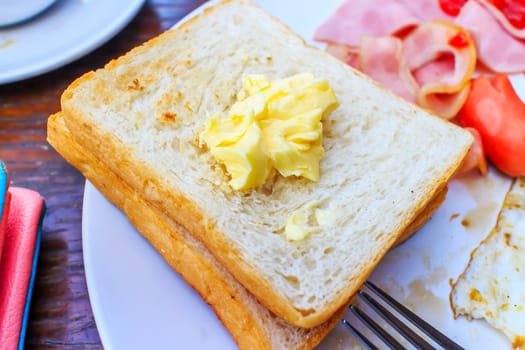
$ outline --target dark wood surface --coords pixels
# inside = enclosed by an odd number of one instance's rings
[[[26,336],[26,349],[98,349],[102,347],[90,305],[86,284],[83,264],[81,227],[82,217],[82,200],[85,180],[81,174],[65,162],[46,142],[46,124],[48,116],[60,109],[60,95],[72,80],[85,72],[102,66],[107,62],[170,27],[191,10],[206,0],[152,0],[146,2],[136,17],[114,38],[93,52],[74,62],[49,73],[28,80],[0,86],[0,158],[6,163],[11,176],[11,185],[25,187],[38,191],[46,199],[47,211],[44,219],[41,247]]]

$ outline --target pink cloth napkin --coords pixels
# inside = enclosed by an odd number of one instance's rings
[[[42,219],[45,209],[44,200],[37,192],[23,188],[11,187],[5,191],[4,198],[0,200],[0,204],[4,201],[4,207],[1,214],[0,234],[3,238],[3,247],[1,247],[0,266],[0,342],[2,350],[23,349],[27,319],[38,257]],[[5,200],[8,196],[11,200]]]

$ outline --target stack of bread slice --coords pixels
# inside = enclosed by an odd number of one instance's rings
[[[393,95],[350,67],[318,49],[310,46],[283,24],[248,0],[227,0],[207,9],[175,29],[169,30],[96,71],[87,73],[72,83],[62,95],[61,110],[48,120],[48,141],[63,157],[82,172],[108,199],[124,212],[135,227],[212,307],[241,349],[309,349],[315,347],[339,320],[354,295],[387,251],[421,226],[444,199],[447,183],[460,165],[472,142],[468,133]],[[228,110],[233,104],[246,74],[262,74],[273,80],[306,72],[328,81],[340,105],[322,121],[324,155],[320,163],[320,180],[316,182],[301,178],[276,175],[265,185],[237,192],[228,186],[228,173],[198,141],[208,115]],[[336,224],[322,227],[302,241],[289,241],[282,233],[283,225],[292,213],[312,202],[337,214]]]

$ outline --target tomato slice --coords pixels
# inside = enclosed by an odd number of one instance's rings
[[[499,74],[489,80],[486,76],[481,76],[474,80],[468,97],[458,116],[463,126],[475,128],[479,132],[487,155],[494,165],[509,176],[525,176],[525,104],[516,93],[511,84],[507,75]]]

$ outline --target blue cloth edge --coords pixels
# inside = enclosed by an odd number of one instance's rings
[[[23,350],[25,343],[25,337],[27,329],[28,318],[30,309],[31,299],[33,291],[37,268],[42,235],[43,221],[47,207],[44,201],[42,212],[40,217],[36,234],[35,242],[35,246],[32,263],[31,275],[29,280],[24,309],[21,326],[18,346],[18,350]]]
[[[5,199],[7,192],[8,182],[8,178],[7,169],[4,163],[0,160],[0,220],[2,219],[4,208],[5,203]]]

